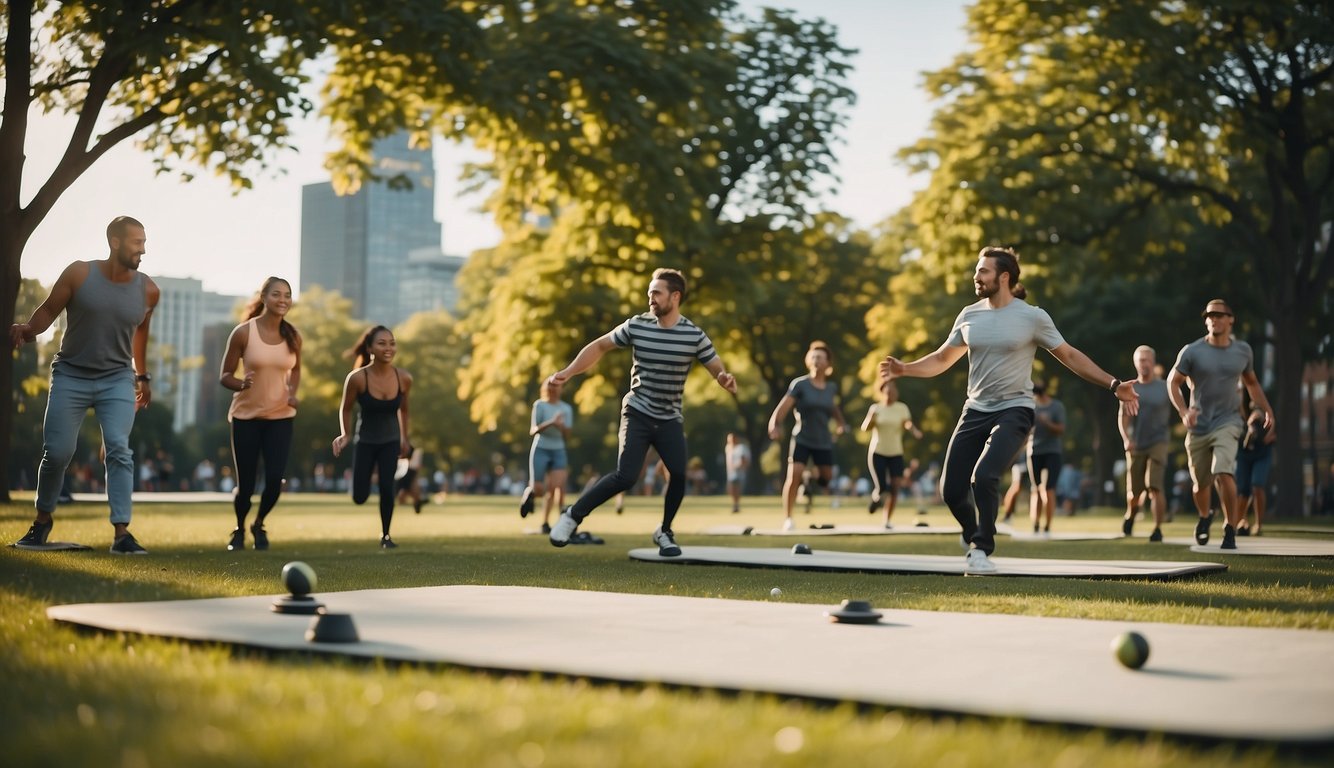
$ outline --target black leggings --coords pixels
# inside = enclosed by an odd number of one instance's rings
[[[395,504],[395,474],[400,446],[399,441],[385,443],[368,443],[357,442],[354,449],[353,465],[352,494],[354,503],[361,505],[368,499],[370,491],[370,479],[373,470],[378,472],[379,506],[383,535],[388,537]]]
[[[259,460],[263,456],[265,484],[254,526],[260,528],[280,497],[293,435],[294,418],[278,419],[233,419],[232,424],[232,447],[237,478],[237,486],[233,504],[238,529],[243,529],[251,506],[251,497],[255,490]]]
[[[994,412],[983,412],[965,408],[950,440],[941,479],[942,498],[962,528],[964,538],[977,548],[989,555],[995,550],[996,518],[999,507],[999,477],[1009,470],[1028,437],[1034,421],[1034,409],[1020,406]]]
[[[620,447],[616,471],[603,476],[572,506],[572,516],[580,522],[596,508],[620,492],[632,489],[644,467],[649,447],[655,447],[669,476],[664,500],[663,530],[671,532],[671,525],[685,494],[687,455],[686,443],[682,421],[674,419],[658,420],[626,406],[621,417],[619,436]]]

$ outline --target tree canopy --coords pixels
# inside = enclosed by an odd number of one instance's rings
[[[1203,334],[1197,312],[1213,296],[1228,297],[1238,312],[1238,334],[1274,344],[1280,453],[1297,457],[1302,360],[1330,354],[1331,284],[1334,268],[1328,224],[1334,216],[1334,20],[1328,3],[1233,1],[1169,4],[1057,0],[1027,3],[1022,13],[1001,0],[980,0],[969,10],[970,45],[949,67],[928,75],[927,88],[940,103],[927,136],[902,154],[917,171],[930,174],[927,188],[914,198],[904,228],[903,273],[891,283],[892,293],[920,301],[928,283],[942,279],[959,300],[945,305],[926,299],[923,306],[937,310],[932,341],[915,334],[912,341],[938,344],[964,298],[964,282],[981,244],[1016,244],[1022,255],[1023,279],[1073,342],[1112,370],[1125,370],[1134,345],[1149,343],[1168,367],[1182,344]],[[1301,496],[1300,462],[1280,462],[1280,495],[1294,505]],[[915,322],[891,310],[872,319],[878,323]]]

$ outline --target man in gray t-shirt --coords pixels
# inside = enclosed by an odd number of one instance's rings
[[[1023,301],[1027,292],[1019,281],[1019,256],[1013,249],[992,246],[981,249],[973,277],[978,302],[965,308],[957,318],[946,342],[933,353],[907,364],[890,355],[878,366],[881,377],[892,379],[902,376],[933,377],[944,372],[967,353],[969,360],[968,399],[949,443],[941,486],[942,497],[963,529],[967,573],[991,573],[997,569],[988,557],[995,547],[995,527],[999,501],[999,476],[1008,470],[1021,448],[1035,419],[1031,377],[1037,346],[1041,346],[1084,380],[1105,387],[1134,410],[1137,395],[1130,382],[1123,382],[1102,370],[1088,356],[1064,341],[1046,312]]]
[[[1123,534],[1130,537],[1138,509],[1147,495],[1152,504],[1155,526],[1149,542],[1162,542],[1161,528],[1166,516],[1165,471],[1168,448],[1170,404],[1166,384],[1157,374],[1155,350],[1142,344],[1134,352],[1132,358],[1138,375],[1133,385],[1139,396],[1139,412],[1133,415],[1121,408],[1118,424],[1126,456],[1127,474],[1126,495],[1127,507],[1122,526]]]
[[[1248,343],[1232,337],[1233,312],[1222,298],[1209,301],[1203,313],[1207,332],[1204,337],[1185,346],[1180,352],[1167,381],[1168,394],[1188,431],[1185,443],[1193,484],[1193,495],[1200,517],[1196,529],[1196,541],[1201,545],[1208,543],[1212,517],[1209,507],[1212,486],[1217,488],[1226,518],[1222,549],[1235,549],[1235,528],[1241,516],[1234,476],[1237,446],[1244,428],[1239,381],[1249,391],[1254,405],[1265,413],[1265,427],[1272,430],[1274,423],[1273,412],[1253,370],[1253,353]],[[1181,388],[1186,383],[1192,392],[1189,407],[1185,404]]]

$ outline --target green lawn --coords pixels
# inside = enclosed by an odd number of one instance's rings
[[[379,551],[377,511],[335,497],[287,496],[269,522],[271,551],[226,552],[232,517],[226,504],[139,504],[132,529],[152,555],[138,558],[111,557],[105,506],[84,504],[61,508],[52,538],[93,544],[93,553],[33,553],[0,548],[0,726],[7,765],[118,766],[280,765],[284,766],[941,765],[1181,766],[1334,765],[1334,745],[1302,748],[1195,740],[737,694],[488,673],[458,668],[375,664],[300,655],[276,655],[140,637],[84,633],[47,620],[44,609],[59,603],[151,600],[280,593],[279,571],[290,560],[304,560],[319,573],[319,591],[449,584],[535,585],[575,589],[767,600],[770,587],[781,584],[785,601],[835,604],[847,597],[868,599],[880,607],[1334,631],[1334,559],[1226,557],[1229,572],[1185,581],[1139,582],[782,572],[760,569],[655,566],[629,561],[626,550],[647,545],[661,508],[658,499],[632,498],[623,516],[603,507],[582,526],[606,539],[606,546],[550,547],[542,536],[525,536],[512,499],[469,497],[427,507],[420,516],[400,508],[393,528],[399,550]],[[725,498],[691,497],[675,524],[681,544],[779,547],[796,540],[702,536],[705,527],[734,523],[774,528],[781,518],[777,499],[747,499],[745,512],[732,516]],[[998,554],[1007,556],[1220,560],[1177,546],[1124,541],[1020,543],[1002,537]],[[810,538],[812,546],[855,550],[958,554],[958,540],[948,536]],[[11,542],[27,531],[30,504],[0,505],[0,539]],[[806,522],[871,523],[860,503],[831,511],[823,498]],[[1107,511],[1056,520],[1056,529],[1117,530],[1119,514]],[[1192,522],[1180,518],[1165,531],[1168,536],[1190,536]],[[949,515],[936,508],[928,521],[945,526]],[[1238,648],[1236,662],[1266,650]],[[911,525],[913,510],[900,508],[899,522]]]

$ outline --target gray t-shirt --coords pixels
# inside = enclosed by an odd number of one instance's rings
[[[1066,343],[1046,312],[1017,298],[1002,308],[993,310],[984,298],[963,309],[956,319],[947,341],[951,346],[967,346],[969,361],[968,387],[965,408],[986,412],[994,412],[1013,407],[1034,407],[1031,376],[1037,346],[1050,350]]]
[[[833,439],[829,426],[837,405],[838,391],[836,382],[826,380],[823,388],[816,388],[809,375],[795,378],[790,384],[787,394],[795,400],[796,423],[792,435],[797,443],[809,448],[826,450],[833,448]]]
[[[1168,439],[1170,426],[1171,407],[1165,380],[1158,379],[1147,383],[1133,382],[1134,388],[1138,395],[1138,413],[1130,418],[1129,430],[1133,449],[1137,451],[1145,450]]]
[[[1244,424],[1240,411],[1241,403],[1240,377],[1245,373],[1253,371],[1253,351],[1248,343],[1232,337],[1227,347],[1215,347],[1202,338],[1183,347],[1174,366],[1177,371],[1191,380],[1191,406],[1199,409],[1199,415],[1192,433],[1199,435],[1207,434],[1223,426],[1234,423],[1240,426]]]
[[[1061,453],[1062,448],[1060,435],[1044,425],[1040,417],[1044,417],[1054,423],[1064,425],[1066,421],[1066,411],[1062,403],[1054,398],[1046,405],[1035,403],[1035,415],[1034,426],[1030,435],[1029,454],[1057,454]]]
[[[567,428],[573,427],[574,418],[572,406],[562,400],[552,404],[546,400],[538,399],[533,405],[530,427],[535,427],[539,424],[549,421],[559,413],[564,414],[564,423]],[[566,448],[564,434],[559,426],[552,424],[536,434],[534,442],[535,447],[543,449],[562,450]]]

